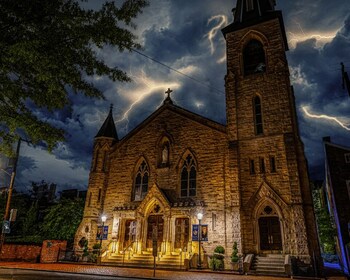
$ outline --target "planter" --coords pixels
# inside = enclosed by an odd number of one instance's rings
[[[239,262],[231,262],[231,267],[233,271],[239,271]]]

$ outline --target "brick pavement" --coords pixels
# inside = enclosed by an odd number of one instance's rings
[[[76,273],[95,275],[116,276],[127,277],[150,278],[155,279],[178,280],[224,280],[228,279],[233,280],[285,280],[289,278],[265,276],[238,275],[227,273],[215,273],[208,271],[203,271],[199,272],[195,271],[186,272],[180,271],[176,271],[156,270],[156,278],[153,278],[153,270],[147,269],[128,268],[120,267],[103,266],[95,265],[54,263],[52,264],[28,263],[16,262],[0,262],[0,268],[11,268],[28,269],[48,271],[52,271]],[[342,280],[347,278],[341,277],[333,277],[327,279],[338,280]]]

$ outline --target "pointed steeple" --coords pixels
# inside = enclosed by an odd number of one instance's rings
[[[236,9],[234,9],[234,22],[237,23],[243,23],[251,21],[262,17],[271,12],[275,10],[274,8],[276,4],[274,0],[237,0]]]
[[[111,104],[109,113],[107,117],[96,136],[95,137],[95,138],[102,137],[112,138],[118,141],[119,140],[118,137],[117,132],[114,121],[112,112],[113,110],[113,104]]]
[[[288,50],[287,38],[285,33],[285,29],[283,21],[282,12],[278,10],[275,10],[276,0],[237,0],[236,7],[232,10],[234,15],[234,22],[222,29],[225,38],[228,33],[246,28],[257,25],[270,20],[277,19],[279,20],[282,31],[282,35],[285,43],[285,50]]]

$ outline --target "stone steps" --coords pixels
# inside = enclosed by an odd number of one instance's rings
[[[126,254],[123,260],[123,255],[119,254],[112,254],[103,260],[103,264],[107,264],[121,266],[134,267],[153,268],[154,262],[154,257],[150,254],[145,254],[136,254],[130,255],[130,259],[128,254]],[[177,253],[173,255],[166,255],[156,258],[156,267],[166,269],[185,269],[184,264],[184,259],[181,259]]]
[[[276,275],[280,276],[282,275],[286,275],[285,271],[284,262],[284,256],[282,255],[267,255],[265,256],[256,256],[253,261],[251,269],[251,272],[255,274],[270,275]]]

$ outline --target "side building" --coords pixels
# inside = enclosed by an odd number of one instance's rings
[[[337,230],[336,245],[337,253],[339,257],[340,263],[345,273],[349,275],[350,263],[350,147],[345,147],[332,143],[330,137],[326,137],[323,139],[325,152],[325,185],[329,210]]]

